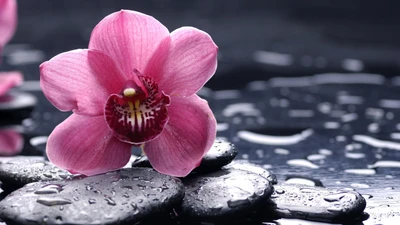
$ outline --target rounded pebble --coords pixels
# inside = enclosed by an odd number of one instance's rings
[[[178,210],[178,214],[191,221],[195,220],[200,221],[208,221],[212,222],[235,218],[244,219],[265,203],[273,191],[273,187],[268,180],[256,174],[246,171],[231,169],[227,169],[205,174],[199,174],[183,179],[185,187],[185,197],[180,209]]]
[[[3,181],[5,187],[15,189],[23,186],[29,183],[40,181],[62,180],[74,177],[67,171],[59,168],[43,158],[45,157],[33,156],[18,156],[16,157],[5,157],[0,160],[0,180]]]
[[[265,210],[270,215],[274,215],[279,217],[304,219],[318,221],[339,222],[343,222],[360,218],[366,206],[366,202],[362,195],[354,191],[343,190],[339,189],[330,189],[321,187],[304,185],[275,185],[275,190],[271,197],[270,202]]]
[[[184,188],[182,182],[176,178],[161,174],[149,168],[127,168],[105,174],[69,180],[31,183],[16,191],[7,196],[4,200],[0,202],[0,218],[6,222],[21,224],[130,224],[136,223],[156,213],[170,210],[178,204],[179,204],[184,196]]]

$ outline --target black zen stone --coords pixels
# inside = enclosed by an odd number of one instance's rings
[[[26,184],[39,181],[44,181],[61,180],[73,177],[68,171],[59,168],[43,158],[45,157],[31,156],[18,156],[16,157],[2,157],[0,160],[0,179],[3,183],[5,189],[15,189],[23,186]]]
[[[4,95],[0,97],[0,117],[0,121],[4,124],[14,123],[15,122],[30,116],[30,114],[37,102],[37,98],[33,95],[28,93],[18,92],[11,92]],[[4,118],[8,118],[5,121]]]
[[[277,176],[270,171],[265,169],[261,166],[256,164],[251,163],[246,160],[234,160],[229,164],[223,167],[225,169],[237,169],[255,173],[269,180],[272,184],[276,184],[278,183],[277,178]]]
[[[238,151],[233,144],[227,141],[222,138],[217,138],[214,143],[210,150],[204,156],[201,163],[193,172],[205,172],[214,171],[219,169],[223,166],[230,163],[237,155]],[[139,156],[132,164],[132,167],[152,167],[146,155]]]
[[[230,221],[234,218],[239,219],[245,219],[253,213],[257,209],[263,206],[273,192],[273,186],[268,180],[256,174],[246,171],[231,169],[226,169],[204,174],[193,175],[183,180],[185,187],[185,197],[181,206],[178,210],[179,215],[188,220],[215,222],[222,221]]]
[[[16,191],[7,196],[4,200],[0,202],[0,218],[8,223],[19,224],[133,224],[157,213],[171,210],[175,206],[180,203],[184,195],[184,188],[182,182],[176,178],[161,174],[149,168],[127,168],[121,170],[99,175],[82,178],[77,178],[70,180],[43,182],[31,183]]]
[[[202,160],[200,165],[193,171],[198,172],[203,172],[214,171],[219,169],[223,166],[228,164],[235,158],[238,153],[238,151],[233,144],[222,138],[217,138],[214,143],[210,150],[206,153]]]
[[[145,167],[150,168],[152,167],[149,161],[147,156],[145,155],[140,155],[142,156],[138,156],[134,161],[133,160],[132,167]]]
[[[328,222],[344,222],[358,219],[363,216],[363,212],[366,206],[366,202],[362,195],[354,191],[343,190],[339,189],[331,189],[320,187],[301,185],[274,185],[275,190],[271,197],[266,211],[270,216],[272,211],[272,215],[285,218],[294,218]]]

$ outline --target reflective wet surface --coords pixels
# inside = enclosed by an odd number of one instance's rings
[[[79,48],[85,48],[92,28],[105,15],[121,8],[135,9],[153,14],[173,30],[177,27],[189,24],[205,30],[211,34],[220,48],[220,66],[216,75],[199,94],[208,101],[216,116],[218,123],[218,135],[234,143],[238,151],[237,159],[253,162],[276,173],[279,184],[297,184],[355,190],[367,200],[366,213],[370,216],[357,224],[395,224],[400,218],[400,189],[398,183],[400,176],[400,81],[398,64],[393,60],[400,57],[396,37],[397,31],[391,35],[378,35],[373,31],[371,36],[361,35],[367,30],[363,21],[353,24],[361,24],[345,35],[343,27],[333,25],[333,16],[324,15],[319,23],[312,20],[309,11],[295,11],[297,3],[286,7],[272,1],[271,5],[258,7],[265,10],[245,11],[235,20],[235,13],[242,5],[235,1],[227,8],[226,16],[222,17],[217,12],[226,6],[215,3],[194,3],[202,10],[197,10],[182,3],[181,10],[176,9],[169,11],[162,10],[170,1],[163,1],[138,4],[124,3],[120,5],[106,1],[100,1],[101,7],[94,7],[94,1],[54,4],[46,0],[35,6],[28,1],[21,1],[19,29],[12,43],[5,48],[1,70],[23,70],[26,79],[25,83],[14,91],[30,101],[37,101],[32,113],[25,107],[18,116],[3,111],[2,128],[17,127],[16,132],[24,138],[21,155],[41,155],[44,151],[47,137],[55,126],[68,117],[69,113],[58,112],[45,98],[40,89],[38,67],[41,62],[63,51]],[[259,224],[278,224],[282,225],[301,224],[326,224],[295,219],[265,220]],[[330,28],[323,32],[319,40],[316,33],[323,22],[331,22]],[[372,30],[390,31],[391,24],[382,28],[376,22],[369,25]],[[308,10],[314,13],[330,9],[322,4]],[[58,190],[50,185],[38,191],[50,192]],[[370,11],[366,9],[355,13],[361,18]],[[347,48],[354,41],[364,48]],[[290,38],[293,31],[297,32],[297,39]],[[49,204],[46,199],[40,199],[41,204]],[[305,45],[304,50],[295,51],[298,47]],[[18,149],[20,141],[11,146]],[[255,26],[245,26],[250,22],[255,22]],[[336,44],[327,46],[334,39]],[[353,21],[351,16],[344,17],[348,20]],[[358,8],[349,3],[349,8]],[[34,28],[31,24],[41,24]],[[228,24],[236,24],[232,29]],[[59,204],[69,204],[60,200]],[[282,13],[264,13],[274,11]],[[270,27],[264,30],[258,27]],[[352,74],[342,72],[358,72]]]

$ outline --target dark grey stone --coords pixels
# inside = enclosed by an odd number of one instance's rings
[[[271,196],[270,201],[266,210],[267,214],[285,218],[295,218],[328,222],[343,222],[358,219],[363,216],[363,212],[366,206],[366,202],[362,195],[354,191],[338,189],[333,189],[313,186],[301,185],[274,185],[275,191]]]
[[[195,168],[193,172],[207,172],[214,171],[219,169],[223,166],[228,164],[235,158],[239,151],[234,147],[234,145],[223,138],[217,138],[214,143],[210,150],[205,154],[199,167]],[[146,155],[141,155],[132,163],[132,167],[152,167]]]
[[[181,206],[178,210],[179,215],[191,221],[206,221],[213,222],[227,220],[231,221],[232,218],[244,219],[252,214],[257,209],[263,206],[273,191],[273,187],[267,179],[251,172],[233,169],[226,169],[204,174],[199,174],[183,179],[185,187],[185,197]]]
[[[196,172],[205,172],[214,171],[219,169],[223,166],[228,164],[235,158],[238,153],[238,151],[232,143],[223,138],[219,138],[217,137],[213,145],[210,150],[206,153],[202,160],[200,165],[193,171]]]
[[[134,161],[133,160],[132,167],[145,167],[150,168],[152,167],[149,161],[147,156],[145,155],[140,155],[142,156],[138,156]]]
[[[270,171],[265,169],[261,166],[256,164],[250,163],[249,161],[245,160],[234,160],[229,164],[223,167],[225,169],[237,169],[255,173],[269,180],[272,184],[276,184],[278,183],[277,178],[277,176]]]
[[[70,180],[43,182],[31,183],[16,191],[7,196],[4,200],[0,202],[0,217],[3,221],[20,224],[133,224],[159,212],[169,211],[175,206],[180,203],[184,195],[184,188],[182,182],[176,178],[161,174],[149,168],[127,168],[121,170],[95,176],[82,178],[80,177]]]
[[[7,124],[11,122],[15,122],[20,120],[29,116],[37,102],[37,98],[33,95],[29,93],[19,92],[10,92],[5,95],[0,96],[0,119],[3,124]],[[3,119],[6,118],[6,120]]]
[[[39,181],[47,181],[69,179],[73,177],[68,171],[59,168],[43,158],[45,157],[33,156],[19,156],[15,157],[6,157],[0,158],[0,180],[2,180],[6,188],[18,188],[23,186],[26,184]]]

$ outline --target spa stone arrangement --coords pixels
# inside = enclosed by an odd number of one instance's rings
[[[158,218],[163,218],[170,223],[185,222],[231,223],[235,221],[260,221],[279,218],[298,218],[322,221],[342,222],[358,220],[364,216],[363,211],[366,205],[365,199],[357,192],[348,190],[301,185],[285,184],[279,185],[275,174],[259,165],[243,160],[235,160],[238,150],[224,138],[218,138],[212,148],[205,156],[200,166],[187,177],[180,179],[158,173],[151,168],[145,157],[132,158],[132,164],[120,170],[90,177],[74,176],[63,170],[59,169],[40,156],[19,156],[9,159],[2,159],[0,166],[0,179],[4,190],[9,193],[0,203],[0,217],[8,224],[106,224],[161,223]]]

